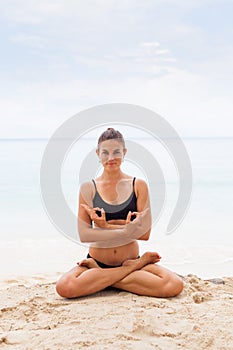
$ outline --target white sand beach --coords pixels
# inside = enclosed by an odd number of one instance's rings
[[[55,291],[55,281],[49,282],[42,278],[39,283],[28,279],[5,280],[0,289],[0,349],[26,350],[36,349],[45,350],[59,350],[88,349],[92,350],[113,349],[131,350],[138,349],[159,349],[163,350],[188,349],[212,349],[231,350],[233,346],[232,318],[233,310],[233,278],[225,278],[209,281],[201,279],[194,275],[189,275],[184,278],[185,287],[181,295],[174,298],[162,299],[134,295],[130,293],[113,289],[108,289],[90,296],[71,300],[60,298]]]
[[[2,197],[2,221],[0,245],[0,349],[29,350],[92,349],[96,350],[129,349],[159,349],[163,350],[184,349],[232,350],[233,346],[232,318],[233,312],[233,296],[232,203],[231,184],[225,183],[225,174],[231,174],[228,169],[230,156],[222,157],[221,166],[214,161],[219,149],[219,141],[213,149],[213,141],[209,144],[215,170],[209,171],[209,166],[201,167],[209,162],[210,157],[208,153],[205,159],[200,158],[200,151],[194,158],[198,160],[196,166],[197,180],[192,205],[186,218],[174,235],[165,236],[157,224],[148,242],[141,242],[140,254],[147,250],[157,250],[162,257],[161,264],[183,276],[185,284],[184,292],[176,298],[162,299],[138,296],[130,293],[109,289],[88,297],[71,300],[63,299],[56,294],[55,283],[60,275],[75,265],[78,261],[86,256],[87,247],[76,244],[59,234],[49,221],[42,207],[38,188],[36,187],[39,168],[39,161],[36,170],[33,166],[35,150],[42,148],[39,142],[24,143],[33,155],[30,159],[19,164],[23,164],[22,175],[19,182],[18,173],[5,161],[3,169],[9,168],[5,175],[5,183],[9,183],[7,189],[13,189]],[[232,143],[227,140],[221,148],[232,150]],[[17,142],[12,147],[13,155],[20,148]],[[206,281],[217,277],[218,284]],[[204,179],[209,186],[199,183],[199,178]],[[198,149],[196,141],[191,141],[194,150]],[[71,192],[76,202],[75,192],[72,187]],[[164,223],[168,222],[169,215],[165,215]],[[30,194],[25,196],[25,187]],[[35,181],[29,186],[31,177]],[[216,177],[212,183],[212,174]]]
[[[233,1],[185,1],[181,0],[159,1],[104,1],[44,0],[38,1],[0,1],[1,57],[1,93],[0,164],[1,168],[0,195],[0,350],[233,350],[233,136],[232,99],[233,81],[230,77],[233,71],[232,26]],[[175,298],[156,298],[141,296],[111,288],[86,297],[69,300],[59,296],[54,289],[57,279],[87,255],[88,247],[78,242],[77,217],[79,194],[82,183],[99,177],[108,156],[96,157],[99,135],[109,127],[119,130],[125,137],[127,153],[121,148],[122,172],[147,181],[149,189],[153,223],[149,241],[140,241],[140,256],[146,251],[157,251],[162,257],[160,264],[182,276],[185,290]],[[142,211],[146,191],[139,191],[136,185],[137,210]],[[120,204],[120,187],[117,183],[109,203]]]

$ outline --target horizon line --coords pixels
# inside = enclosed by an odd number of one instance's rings
[[[34,137],[36,138],[30,137],[18,137],[14,138],[10,137],[1,138],[0,136],[0,141],[34,141],[38,140],[42,141],[47,141],[51,138],[49,137]],[[233,138],[233,134],[232,136],[225,136],[221,135],[215,136],[208,136],[210,135],[204,136],[195,136],[197,135],[191,136],[180,136],[179,134],[179,138],[184,139],[231,139]],[[131,139],[147,139],[147,137],[127,137],[125,138],[126,140]],[[97,139],[94,137],[85,137],[84,135],[83,139],[92,140]],[[164,137],[167,139],[176,139],[176,137]],[[65,137],[63,138],[59,138],[60,140],[65,139],[70,139]]]

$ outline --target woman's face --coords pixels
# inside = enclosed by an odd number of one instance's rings
[[[98,155],[101,162],[104,167],[109,169],[119,167],[121,164],[125,154],[126,153],[126,149],[124,148],[122,143],[114,139],[110,139],[112,140],[108,140],[101,142],[97,151],[97,155]]]

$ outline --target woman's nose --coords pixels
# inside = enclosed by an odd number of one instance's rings
[[[110,153],[108,159],[111,160],[115,158],[115,155]]]

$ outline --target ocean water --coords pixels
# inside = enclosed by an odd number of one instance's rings
[[[179,191],[178,177],[175,165],[167,151],[160,143],[150,139],[134,140],[139,143],[152,154],[160,165],[165,178],[166,198],[163,209],[158,218],[154,216],[154,223],[150,241],[141,243],[141,250],[156,249],[162,254],[164,265],[171,266],[181,273],[198,273],[206,276],[219,275],[232,275],[233,267],[233,138],[184,138],[183,140],[191,161],[193,172],[193,188],[190,206],[183,221],[171,235],[166,235],[166,228],[177,198]],[[47,246],[43,259],[54,257],[53,261],[60,262],[60,270],[64,261],[57,252],[56,246],[61,253],[61,245],[75,251],[83,251],[84,247],[70,241],[62,236],[52,224],[44,209],[40,192],[40,168],[43,155],[48,140],[42,139],[1,139],[0,146],[1,181],[0,186],[1,191],[0,208],[0,240],[1,250],[8,254],[8,261],[12,261],[12,266],[18,262],[18,267],[22,273],[30,256],[30,249],[35,252],[36,247]],[[77,195],[79,188],[79,172],[87,153],[93,150],[95,143],[94,138],[86,138],[78,142],[69,152],[64,162],[62,170],[62,189],[67,202],[71,209],[76,213],[77,207]],[[149,180],[152,187],[155,180],[151,174],[143,173],[143,159],[139,158],[137,164],[133,163],[127,158],[123,165],[123,170],[136,176]],[[157,200],[155,194],[151,199],[155,209]],[[100,170],[100,166],[96,160],[96,175]],[[40,257],[34,262],[34,266],[39,266]],[[14,253],[18,249],[23,252],[20,256]],[[73,254],[68,262],[72,265]],[[69,258],[67,253],[66,262]]]

